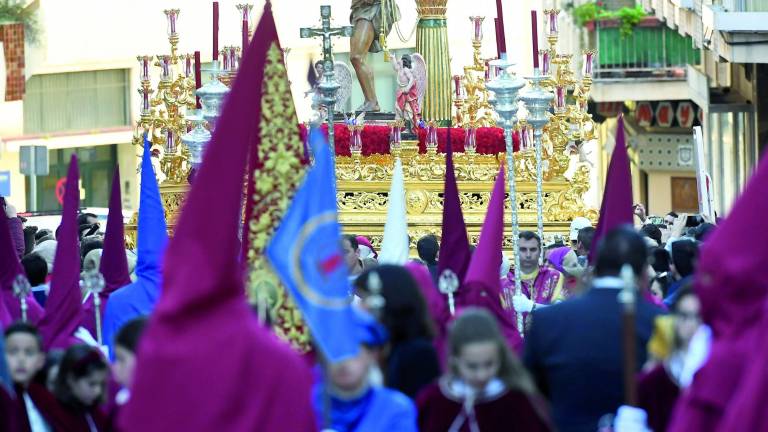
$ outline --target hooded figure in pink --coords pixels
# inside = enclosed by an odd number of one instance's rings
[[[99,311],[104,323],[103,317],[109,297],[116,290],[131,283],[126,254],[123,222],[119,167],[116,167],[113,179],[109,205],[109,210],[103,250],[99,271],[103,274],[105,285],[99,296],[101,301]],[[84,304],[83,326],[94,335],[96,334],[95,311],[95,304],[93,296],[89,294]],[[105,344],[111,345],[111,342],[105,341]]]
[[[505,194],[504,171],[502,167],[497,177],[481,232],[477,247],[471,259],[464,282],[457,296],[457,308],[472,306],[482,307],[490,311],[496,318],[503,334],[512,349],[519,353],[522,349],[523,341],[517,330],[512,311],[503,307],[501,300],[501,281],[499,277],[499,269],[501,265],[504,228],[504,206]]]
[[[50,293],[46,303],[45,314],[38,325],[43,341],[43,346],[46,352],[52,349],[65,349],[72,345],[84,342],[74,336],[83,319],[82,298],[80,287],[80,259],[77,226],[77,212],[80,200],[79,183],[79,171],[76,155],[72,154],[70,162],[65,189],[61,223],[58,233],[58,242],[55,258],[56,263],[51,281]]]
[[[696,374],[691,385],[678,402],[669,431],[755,431],[768,429],[766,410],[768,376],[765,365],[768,360],[768,321],[767,317],[768,285],[768,254],[761,247],[753,248],[748,245],[764,245],[768,239],[768,231],[761,228],[762,219],[768,210],[768,202],[765,198],[765,192],[768,187],[768,158],[763,158],[740,198],[734,204],[730,214],[725,220],[703,244],[694,281],[694,289],[700,298],[702,318],[712,329],[712,343],[707,361]]]
[[[21,302],[14,294],[14,282],[17,276],[24,273],[24,269],[21,264],[14,248],[14,244],[10,233],[8,219],[5,211],[0,211],[0,299],[5,305],[5,309],[7,313],[0,315],[0,324],[4,327],[8,326],[14,321],[21,319]],[[44,313],[44,309],[39,305],[31,292],[27,298],[28,312],[28,320],[35,324],[41,319]],[[4,198],[0,197],[0,206],[5,203]]]
[[[202,431],[314,431],[316,427],[311,401],[311,374],[301,358],[260,324],[246,300],[242,266],[239,260],[238,221],[241,217],[242,192],[249,150],[259,142],[261,119],[275,113],[262,111],[263,92],[276,81],[265,75],[266,65],[283,63],[270,3],[268,2],[221,114],[166,253],[162,292],[139,345],[136,372],[130,399],[120,413],[118,422],[120,430],[128,432]],[[213,208],[221,223],[210,224]]]

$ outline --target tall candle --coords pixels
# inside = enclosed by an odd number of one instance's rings
[[[498,18],[494,18],[494,24],[496,41],[497,53],[497,58],[501,58],[501,46],[502,44],[500,40],[500,31],[499,22]]]
[[[140,62],[142,70],[140,79],[144,81],[151,79],[149,77],[149,57],[147,56],[142,56],[144,57],[140,57]]]
[[[162,71],[162,78],[165,79],[170,79],[170,60],[169,56],[163,56],[160,60]]]
[[[172,130],[168,129],[167,132],[166,139],[167,137],[166,144],[166,153],[175,153],[176,149],[174,139],[174,135]]]
[[[539,52],[541,56],[541,71],[542,75],[548,75],[550,72],[550,65],[551,63],[550,58],[550,54],[548,50],[540,50]]]
[[[454,81],[456,98],[460,98],[461,80],[461,76],[457,75],[454,75],[453,78]]]
[[[218,1],[214,1],[213,4],[213,56],[212,60],[217,62],[219,53],[218,45],[219,27],[219,5]]]
[[[192,74],[192,56],[188,54],[185,57],[185,76],[189,78]]]
[[[473,24],[474,29],[474,33],[473,42],[481,42],[483,38],[482,31],[482,23],[485,17],[473,16],[469,18]]]
[[[199,89],[202,85],[201,80],[201,58],[200,51],[195,51],[194,55],[195,61],[195,89]],[[196,108],[199,109],[201,108],[201,105],[199,97],[196,97]]]
[[[583,71],[585,75],[591,75],[593,71],[594,52],[590,51],[586,51],[584,54],[584,71]]]
[[[555,35],[558,33],[558,20],[557,11],[553,9],[549,15],[549,28],[550,34]]]
[[[499,40],[500,44],[499,53],[502,54],[507,52],[506,47],[506,42],[504,24],[503,15],[502,0],[496,0],[497,18],[498,18]],[[499,57],[501,58],[501,54]]]
[[[230,58],[229,63],[230,61],[230,68],[231,70],[235,70],[237,69],[236,60],[237,62],[236,47],[232,45],[229,49],[229,54]]]
[[[555,107],[557,112],[561,112],[565,110],[565,101],[566,97],[565,88],[561,86],[556,86],[555,91],[556,98],[555,101]]]
[[[145,113],[149,113],[150,106],[149,97],[149,89],[145,87],[141,89],[142,99],[142,112]]]
[[[227,71],[229,70],[229,56],[226,47],[221,51],[223,64],[222,66],[222,70]]]
[[[242,22],[242,52],[244,56],[244,54],[247,48],[249,40],[248,39],[248,22],[245,18]]]
[[[538,42],[537,19],[537,10],[531,10],[531,22],[532,28],[531,30],[532,34],[533,64],[534,70],[539,68]]]

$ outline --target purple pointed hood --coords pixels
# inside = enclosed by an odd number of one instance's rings
[[[603,197],[600,210],[599,219],[591,246],[590,257],[590,263],[595,259],[601,237],[613,229],[621,225],[633,223],[633,213],[632,206],[633,202],[630,163],[626,147],[623,116],[619,115],[616,133],[616,141],[607,172]]]
[[[0,314],[0,324],[6,326],[15,321],[21,319],[21,305],[19,299],[14,296],[13,291],[13,285],[16,278],[19,274],[24,274],[24,270],[19,260],[12,241],[9,229],[8,219],[5,211],[0,210],[0,299],[4,304],[7,314]],[[32,323],[36,323],[42,318],[44,311],[31,294],[27,297],[28,309],[28,318]],[[4,198],[0,197],[0,204],[4,203]]]
[[[768,255],[763,246],[768,240],[768,231],[761,228],[768,206],[764,193],[768,187],[768,158],[764,157],[739,198],[735,202],[729,215],[706,240],[701,248],[694,280],[694,289],[700,300],[702,320],[711,327],[713,336],[707,361],[695,375],[692,385],[679,401],[670,427],[671,431],[706,430],[764,430],[768,424],[765,417],[766,386],[768,382],[765,363],[768,359],[766,307],[768,299]]]
[[[105,285],[104,289],[100,295],[101,300],[100,312],[103,316],[106,307],[107,301],[111,293],[118,289],[131,283],[126,254],[122,204],[120,175],[118,166],[115,170],[113,177],[112,187],[109,204],[109,210],[102,254],[99,271],[103,274]],[[89,296],[83,307],[84,311],[83,326],[94,335],[96,334],[95,327],[95,316],[94,312],[95,306],[93,297]]]
[[[496,293],[500,292],[501,286],[499,271],[501,264],[504,227],[505,173],[502,166],[499,171],[493,190],[477,246],[470,262],[464,282],[465,286],[474,283],[481,284],[491,291]]]
[[[444,195],[442,225],[442,232],[438,263],[438,276],[448,269],[455,273],[460,281],[465,278],[471,255],[465,222],[463,216],[454,168],[450,133],[448,133],[448,142],[446,148],[446,170],[444,188]]]
[[[71,157],[66,183],[61,223],[58,232],[58,243],[55,256],[55,266],[51,282],[50,292],[46,305],[46,314],[39,323],[39,327],[45,350],[58,349],[64,349],[77,342],[73,335],[82,322],[83,313],[81,300],[80,279],[80,257],[78,240],[77,213],[80,201],[79,190],[79,172],[77,158],[74,153]]]

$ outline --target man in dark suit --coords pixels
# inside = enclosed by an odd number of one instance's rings
[[[623,402],[622,308],[617,297],[624,283],[619,277],[623,264],[630,264],[639,282],[643,283],[646,266],[646,246],[641,237],[629,227],[620,227],[608,233],[600,245],[591,289],[583,295],[533,312],[533,323],[525,341],[525,364],[534,376],[541,391],[551,402],[553,418],[560,432],[595,431],[599,420],[604,414],[614,413]],[[654,319],[661,311],[638,297],[636,316],[637,366],[643,365],[646,359],[646,345],[652,333]]]

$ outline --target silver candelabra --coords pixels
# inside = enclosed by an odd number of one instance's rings
[[[538,234],[541,241],[540,254],[539,260],[540,264],[544,264],[544,253],[543,242],[544,238],[543,217],[543,198],[542,139],[544,126],[549,122],[548,110],[554,98],[553,94],[544,90],[540,83],[549,77],[541,75],[538,68],[534,70],[534,76],[526,78],[531,84],[530,89],[522,93],[520,100],[524,102],[528,115],[526,120],[533,128],[533,138],[536,155],[536,177],[537,207],[537,222]]]
[[[518,213],[518,207],[516,193],[516,179],[512,133],[516,122],[516,116],[518,109],[518,93],[525,85],[525,81],[508,70],[515,64],[510,62],[505,57],[491,62],[502,74],[488,83],[486,87],[496,95],[492,105],[500,120],[499,124],[504,130],[506,148],[507,170],[510,192],[510,197],[512,213],[512,237],[514,257],[515,295],[520,295],[522,288],[521,284],[520,261],[518,245],[519,232]],[[523,317],[521,313],[517,313],[517,325],[519,333],[523,337]],[[504,296],[509,308],[513,307],[512,299],[509,292],[505,289]]]
[[[201,110],[197,110],[185,118],[195,126],[192,129],[181,137],[182,142],[186,145],[189,151],[189,158],[194,167],[198,167],[202,162],[203,153],[206,145],[211,139],[211,132],[204,128],[205,119],[202,114]]]

